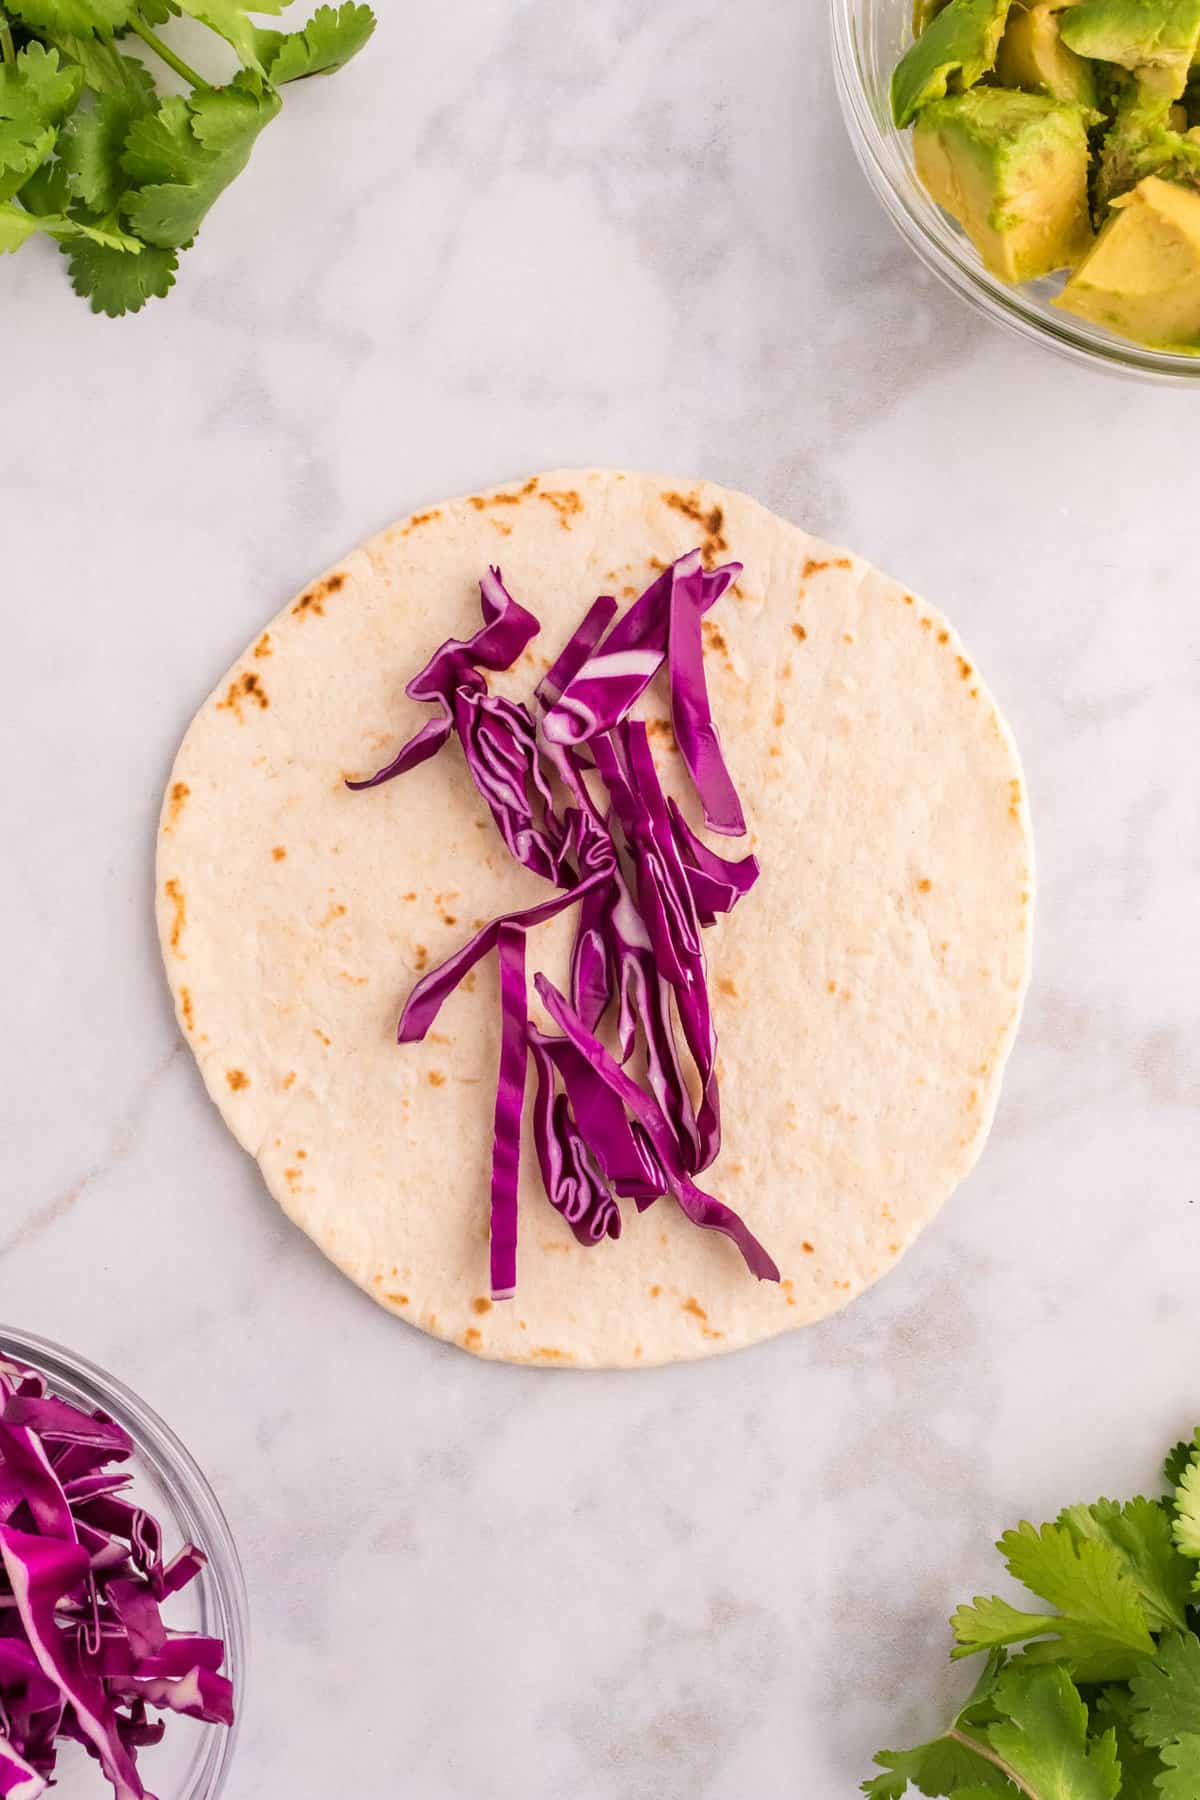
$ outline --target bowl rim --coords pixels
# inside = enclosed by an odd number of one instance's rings
[[[899,184],[881,153],[885,141],[905,137],[890,121],[884,133],[869,103],[857,42],[856,14],[860,7],[877,5],[879,0],[829,0],[835,83],[851,142],[867,180],[890,219],[923,264],[977,310],[1027,340],[1052,349],[1080,366],[1103,369],[1113,375],[1182,388],[1200,379],[1200,358],[1132,343],[1062,313],[1060,320],[1026,299],[1024,289],[1003,284],[985,269],[968,240],[949,228],[935,208],[932,221],[921,214],[934,205],[912,179]]]
[[[244,1571],[228,1520],[205,1474],[180,1438],[139,1394],[91,1359],[37,1333],[0,1323],[0,1355],[31,1365],[54,1385],[78,1389],[109,1413],[133,1438],[137,1454],[169,1497],[181,1528],[206,1552],[207,1566],[200,1578],[205,1611],[210,1607],[215,1618],[202,1621],[209,1634],[222,1637],[226,1650],[225,1667],[238,1697],[232,1726],[207,1725],[185,1779],[186,1784],[172,1800],[218,1800],[228,1779],[246,1706],[249,1615]]]

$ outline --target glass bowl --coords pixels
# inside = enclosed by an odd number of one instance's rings
[[[127,1387],[80,1356],[40,1337],[0,1326],[0,1356],[28,1364],[44,1375],[52,1392],[84,1408],[100,1407],[128,1432],[137,1448],[127,1467],[134,1477],[130,1494],[162,1524],[167,1557],[188,1540],[204,1549],[209,1563],[196,1580],[164,1605],[164,1617],[170,1626],[222,1638],[226,1647],[225,1671],[234,1683],[236,1718],[232,1729],[171,1715],[162,1744],[139,1751],[138,1766],[148,1788],[160,1800],[214,1800],[225,1789],[245,1699],[247,1604],[243,1573],[229,1526],[209,1485],[190,1453],[160,1418]],[[112,1793],[96,1765],[78,1745],[66,1744],[62,1748],[53,1794],[56,1800],[103,1800]]]
[[[1062,277],[1052,277],[1016,288],[1004,285],[988,272],[964,232],[932,201],[915,172],[910,131],[900,132],[890,119],[889,88],[893,68],[912,39],[912,0],[831,0],[834,67],[839,97],[855,151],[870,184],[890,218],[927,267],[937,274],[978,312],[1079,362],[1118,373],[1178,384],[1200,381],[1200,358],[1141,347],[1052,307],[1052,297],[1062,290]]]

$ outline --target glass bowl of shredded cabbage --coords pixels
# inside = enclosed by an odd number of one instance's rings
[[[830,0],[835,78],[844,115],[857,158],[880,204],[922,262],[978,312],[1082,364],[1176,385],[1200,380],[1200,357],[1138,345],[1052,304],[1065,283],[1060,274],[1010,286],[989,271],[961,226],[939,208],[917,175],[911,130],[900,130],[893,121],[890,99],[892,74],[914,39],[914,0]]]
[[[101,1368],[43,1338],[0,1327],[0,1792],[31,1800],[48,1791],[61,1800],[150,1800],[217,1800],[231,1768],[245,1688],[247,1605],[244,1579],[230,1528],[208,1482],[187,1449],[145,1402]]]

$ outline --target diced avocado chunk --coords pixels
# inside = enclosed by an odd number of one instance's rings
[[[1091,63],[1068,48],[1062,40],[1058,12],[1049,4],[1023,5],[1019,0],[1010,13],[996,58],[996,77],[1003,86],[1045,94],[1054,99],[1074,102],[1093,109],[1097,100],[1096,81]]]
[[[1200,44],[1200,0],[1083,0],[1063,11],[1060,29],[1063,42],[1079,55],[1121,65],[1140,74],[1144,84],[1175,100],[1182,94]]]
[[[953,88],[957,91],[969,89],[992,69],[1012,0],[951,0],[929,22],[894,71],[891,90],[893,117],[902,130],[912,123],[923,104],[944,97]]]
[[[1200,352],[1200,192],[1150,176],[1115,203],[1113,214],[1057,301],[1063,309],[1143,344],[1162,348]]]
[[[1039,96],[986,86],[932,103],[922,110],[913,133],[917,172],[936,202],[961,224],[991,272],[1006,282],[1018,284],[1076,264],[1093,243],[1088,206],[1088,148],[1085,115],[1078,107]]]

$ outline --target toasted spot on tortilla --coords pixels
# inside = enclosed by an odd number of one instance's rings
[[[173,902],[174,912],[170,935],[170,948],[182,960],[185,955],[180,946],[183,931],[186,924],[186,899],[178,878],[172,877],[166,881],[164,889],[166,896]]]
[[[710,648],[719,654],[728,655],[728,646],[726,640],[718,625],[710,619],[703,619],[701,628],[705,647]]]
[[[724,1333],[707,1325],[702,1327],[702,1334],[706,1339],[719,1340],[723,1338]]]
[[[769,755],[773,758],[778,758],[782,756],[782,748],[777,744],[769,746]]]
[[[695,1297],[689,1297],[682,1305],[682,1310],[702,1321],[706,1321],[708,1316]]]
[[[440,1072],[435,1070],[430,1070],[427,1075],[427,1080],[430,1086],[439,1087],[445,1084],[446,1076]]]
[[[961,678],[965,680],[969,679],[973,672],[973,666],[962,657],[960,655],[957,659]]]
[[[313,1028],[314,1035],[327,1047],[331,1046],[332,1038],[319,1028]]]
[[[649,1292],[651,1298],[656,1298],[660,1296],[663,1290],[660,1284],[655,1284],[650,1287]]]
[[[330,904],[325,915],[319,922],[318,929],[324,929],[338,918],[344,916],[347,910],[345,904],[335,902]]]
[[[250,1078],[241,1069],[233,1068],[226,1071],[226,1080],[231,1091],[236,1092],[243,1090],[250,1085]]]
[[[531,1351],[531,1355],[534,1359],[546,1361],[569,1363],[575,1359],[569,1352],[553,1347],[536,1347]]]
[[[358,976],[351,974],[347,969],[342,969],[338,971],[339,978],[350,985],[359,986],[369,984],[369,977],[365,976]]]
[[[738,990],[735,982],[732,978],[723,976],[718,978],[717,985],[721,993],[731,998],[738,998]]]
[[[802,1242],[802,1250],[807,1255],[811,1255],[815,1253],[815,1246],[810,1242],[806,1240]]]
[[[928,631],[933,630],[933,622],[931,618],[923,616],[920,620],[921,629]]]
[[[282,1085],[285,1090],[289,1089],[294,1085],[296,1078],[296,1072],[292,1069],[284,1077],[282,1081]]]
[[[272,857],[274,861],[280,862],[286,859],[287,855],[286,847],[281,845],[275,845],[272,850]]]
[[[558,515],[560,526],[565,530],[571,530],[570,518],[581,513],[584,509],[581,497],[576,490],[556,491],[547,491],[540,492],[538,497],[543,501],[553,506]]]
[[[291,610],[293,616],[304,617],[309,615],[324,616],[324,600],[340,591],[346,580],[344,573],[337,572],[305,591],[294,604]]]
[[[290,1188],[294,1189],[298,1186],[301,1174],[300,1170],[296,1168],[285,1168],[284,1174]]]
[[[382,1296],[385,1300],[395,1305],[404,1306],[409,1303],[409,1296],[405,1293],[386,1293]]]
[[[487,496],[470,496],[468,502],[476,511],[483,511],[491,507],[504,506],[517,506],[528,496],[537,491],[539,481],[534,476],[517,492],[500,492]]]
[[[914,605],[914,597],[910,594],[906,594],[904,597],[904,604],[910,606]]]
[[[971,1089],[968,1094],[966,1105],[968,1110],[972,1110],[976,1107],[978,1100],[977,1090]]]
[[[802,642],[806,641],[808,635],[806,629],[798,623],[794,623],[791,628],[793,634],[798,641]]]
[[[184,781],[176,781],[171,787],[169,797],[168,817],[164,825],[164,831],[170,833],[177,822],[191,791]]]
[[[672,724],[668,719],[655,719],[647,720],[647,734],[651,741],[661,741],[667,749],[672,750],[676,749],[676,740]]]
[[[492,1309],[492,1301],[484,1296],[477,1296],[472,1303],[472,1309],[477,1315],[482,1316]]]
[[[780,727],[785,723],[786,714],[786,710],[782,701],[776,700],[773,713],[773,722],[775,726]]]
[[[842,633],[843,641],[848,644],[852,644],[856,641],[852,633]]]
[[[260,659],[273,655],[273,650],[269,632],[264,632],[256,642],[253,653],[255,657]]]
[[[807,558],[804,563],[801,574],[802,581],[808,581],[812,576],[829,568],[831,564],[826,560],[819,560]]]
[[[443,1046],[450,1046],[454,1040],[441,1033],[430,1030],[426,1035],[426,1041],[439,1044]]]
[[[473,992],[476,984],[476,976],[474,971],[470,971],[464,976],[460,985],[467,992]]]
[[[791,678],[793,674],[793,665],[789,658],[784,664],[781,671],[781,677],[786,680]]]
[[[478,1329],[472,1327],[467,1329],[464,1335],[463,1342],[465,1348],[470,1349],[476,1348],[481,1345],[482,1339],[481,1334]]]
[[[686,495],[673,491],[664,491],[661,497],[665,504],[701,526],[706,534],[706,540],[701,547],[702,557],[706,564],[710,564],[718,553],[726,552],[729,546],[723,534],[724,518],[722,507],[715,505],[706,512],[701,506],[698,492]]]
[[[920,892],[927,893],[931,891],[932,887],[932,881],[928,878],[922,878],[917,884]]]
[[[428,951],[426,946],[419,944],[415,946],[414,955],[414,965],[418,973],[421,972],[426,968],[428,960]]]
[[[191,993],[185,985],[180,988],[180,1009],[186,1029],[191,1033],[194,1025],[193,1003]]]
[[[941,645],[947,643],[949,639],[949,632],[943,629],[938,632],[938,641]]]
[[[270,701],[256,672],[247,671],[231,682],[224,699],[217,703],[217,710],[229,710],[233,712],[239,723],[243,723],[242,702],[253,703],[263,710],[269,707]]]
[[[405,902],[414,902],[418,897],[416,891],[410,891],[405,893],[402,897]]]
[[[641,1359],[643,1355],[643,1348],[640,1344],[634,1346],[632,1353],[635,1359]]]
[[[827,992],[832,995],[837,993],[837,983],[831,979],[826,982]]]
[[[440,508],[413,515],[401,532],[400,536],[407,536],[416,529],[439,518],[441,514]]]

